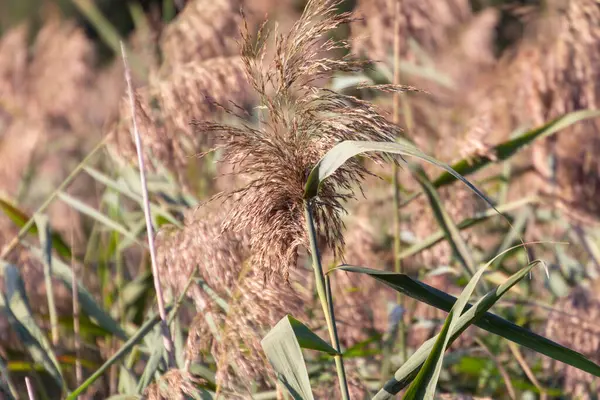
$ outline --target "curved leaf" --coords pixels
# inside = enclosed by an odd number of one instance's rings
[[[489,204],[493,206],[492,202],[478,189],[450,166],[437,160],[433,157],[429,156],[407,141],[397,142],[352,141],[343,141],[332,148],[325,155],[313,168],[307,180],[305,187],[304,198],[309,199],[317,196],[320,185],[326,178],[330,176],[348,160],[357,155],[369,152],[380,152],[405,156],[411,156],[426,161],[443,169],[466,185]]]
[[[333,355],[339,354],[328,344],[320,338],[302,323],[291,316],[287,315],[279,321],[277,325],[266,335],[261,344],[271,364],[277,373],[278,378],[296,400],[313,400],[313,396],[308,374],[301,348],[317,350]]]
[[[435,342],[431,351],[424,364],[404,396],[405,399],[410,400],[423,399],[432,400],[436,390],[437,384],[442,367],[444,353],[451,340],[452,333],[460,329],[458,323],[462,313],[483,274],[487,269],[495,260],[495,258],[483,266],[475,273],[461,293],[447,317],[443,327]],[[430,183],[425,185],[427,190],[431,189],[435,192]],[[469,321],[465,327],[471,323]]]

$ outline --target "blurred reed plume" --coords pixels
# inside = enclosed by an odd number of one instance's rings
[[[286,282],[280,281],[265,286],[262,273],[248,264],[249,251],[247,234],[222,229],[223,218],[227,213],[213,210],[215,213],[190,214],[184,230],[163,230],[157,237],[159,265],[165,283],[170,285],[176,295],[180,294],[186,285],[188,277],[195,271],[196,280],[186,294],[193,299],[199,313],[191,326],[186,353],[189,360],[193,361],[209,350],[215,358],[217,366],[217,381],[228,389],[239,389],[239,385],[249,385],[254,382],[270,383],[267,378],[271,373],[271,369],[262,352],[260,341],[266,332],[288,313],[300,316],[304,315],[302,296]],[[215,294],[229,304],[225,310],[216,299]],[[218,332],[212,332],[208,319],[213,320]]]
[[[0,41],[0,53],[8,56],[0,58],[0,128],[2,132],[2,142],[0,146],[0,158],[6,161],[0,167],[0,190],[11,195],[15,195],[24,172],[34,157],[34,152],[65,129],[81,128],[85,119],[85,108],[86,102],[81,99],[81,93],[91,86],[93,60],[92,47],[81,29],[70,23],[66,23],[57,16],[51,15],[36,36],[31,50],[28,43],[29,29],[27,25],[17,26],[5,34]],[[37,150],[37,157],[42,156],[41,152]],[[19,152],[13,151],[18,146]]]
[[[596,280],[591,288],[578,287],[574,289],[570,295],[558,301],[554,310],[548,316],[545,332],[546,336],[579,352],[595,362],[600,362],[600,327],[597,322],[600,317],[600,302],[597,295],[598,281]],[[597,384],[597,379],[573,367],[556,362],[550,359],[544,359],[544,368],[561,381],[564,392],[573,398],[586,399],[591,399],[593,393],[600,394],[600,389]]]
[[[357,71],[365,64],[347,57],[331,58],[339,51],[348,49],[348,43],[321,38],[338,27],[351,21],[350,13],[336,13],[338,2],[310,0],[307,4],[302,16],[286,35],[278,34],[275,40],[275,53],[270,63],[263,63],[269,34],[263,24],[254,40],[245,29],[243,35],[242,56],[250,82],[257,92],[261,104],[257,128],[246,124],[235,126],[199,120],[195,124],[199,134],[216,134],[223,160],[234,167],[234,173],[246,178],[246,186],[222,195],[234,204],[224,224],[224,229],[249,233],[252,264],[269,276],[276,272],[286,277],[296,262],[298,248],[308,246],[303,207],[304,187],[310,170],[325,153],[338,142],[345,140],[364,140],[391,141],[399,132],[399,128],[388,121],[370,103],[317,87],[318,80],[338,71]],[[352,160],[339,169],[337,173],[324,183],[314,205],[316,223],[322,233],[324,246],[337,254],[343,249],[342,222],[343,202],[353,197],[355,186],[368,173],[359,160]]]
[[[198,390],[195,385],[199,383],[199,379],[187,372],[182,370],[169,370],[154,383],[149,386],[144,393],[146,400],[184,400],[197,398]]]
[[[596,65],[600,60],[600,8],[595,0],[578,1],[552,1],[532,13],[535,18],[529,25],[521,42],[508,51],[495,67],[479,76],[479,89],[471,92],[464,107],[468,114],[477,116],[480,126],[466,135],[467,141],[483,142],[482,151],[501,140],[506,140],[513,131],[538,125],[572,111],[599,107],[600,87]],[[595,200],[600,183],[598,179],[600,168],[594,156],[598,149],[598,120],[591,120],[577,125],[560,134],[536,144],[532,155],[533,165],[545,182],[541,187],[542,191],[555,197],[573,216],[597,215],[600,211]]]
[[[195,118],[206,118],[219,112],[222,108],[217,104],[231,102],[246,108],[251,101],[251,90],[246,81],[242,61],[237,57],[210,59],[204,62],[191,62],[174,66],[169,72],[153,76],[149,86],[136,90],[137,114],[136,119],[140,125],[140,130],[144,136],[144,144],[151,156],[147,153],[148,165],[156,167],[156,162],[161,163],[178,176],[182,185],[188,182],[186,173],[190,164],[194,162],[194,156],[214,145],[208,137],[196,134],[189,123]],[[120,119],[113,128],[115,144],[120,154],[133,162],[137,156],[129,132],[130,113],[126,102],[122,102]]]
[[[425,52],[433,52],[442,48],[448,43],[451,31],[471,18],[471,7],[468,0],[359,0],[355,12],[358,20],[352,24],[353,48],[356,53],[364,55],[373,60],[386,62],[390,60],[394,43],[394,35],[400,35],[399,52],[401,58],[414,59],[414,47],[409,43],[413,39]],[[400,13],[399,17],[398,32],[394,32],[395,9],[396,3],[399,3]]]
[[[537,124],[571,111],[589,108],[596,109],[600,106],[600,75],[597,67],[600,62],[600,9],[597,2],[592,0],[563,2],[549,2],[547,14],[542,16],[534,32],[535,42],[523,44],[518,53],[515,68],[518,72],[518,80],[516,88],[520,88],[519,96],[523,98],[523,106],[527,106],[530,111],[528,116]],[[534,165],[549,186],[543,190],[556,197],[563,208],[576,218],[583,217],[589,221],[589,215],[596,217],[600,214],[597,198],[600,193],[600,164],[596,155],[600,149],[600,120],[596,119],[580,124],[557,136],[539,143],[534,150]],[[537,65],[539,69],[531,69],[531,65]]]
[[[55,17],[48,20],[37,35],[33,50],[35,55],[30,63],[28,84],[32,93],[31,98],[35,103],[34,107],[44,110],[48,118],[56,120],[64,119],[73,126],[78,126],[78,121],[69,120],[77,116],[73,109],[82,107],[82,93],[91,86],[94,75],[94,48],[81,29],[72,23],[66,23]]]
[[[165,67],[177,66],[191,62],[203,62],[212,58],[233,56],[239,53],[239,28],[242,24],[242,18],[240,12],[243,2],[239,0],[195,0],[187,3],[183,10],[174,21],[166,26],[160,37],[160,47]]]

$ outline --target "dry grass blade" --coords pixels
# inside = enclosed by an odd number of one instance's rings
[[[168,356],[168,362],[171,367],[176,365],[175,360],[173,340],[167,322],[167,317],[165,309],[164,300],[158,267],[156,259],[156,252],[154,244],[154,233],[148,195],[145,173],[143,151],[140,134],[137,127],[135,107],[135,103],[129,68],[127,62],[127,55],[125,51],[125,47],[121,43],[121,49],[123,61],[125,69],[125,77],[131,109],[132,121],[132,133],[136,146],[138,158],[140,176],[147,233],[154,282],[154,286],[156,291],[158,308],[161,321],[160,325],[164,343],[164,346]]]

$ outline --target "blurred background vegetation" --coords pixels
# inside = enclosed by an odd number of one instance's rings
[[[266,16],[285,33],[301,15],[305,0],[4,0],[0,2],[0,255],[3,279],[0,318],[0,396],[26,398],[24,377],[31,377],[38,398],[62,398],[80,386],[80,398],[282,398],[288,394],[276,382],[264,356],[255,354],[262,337],[288,312],[325,339],[325,319],[317,301],[306,251],[299,251],[295,268],[275,285],[244,264],[248,244],[234,234],[221,236],[222,210],[207,200],[223,191],[236,190],[241,181],[219,151],[196,157],[222,144],[215,137],[195,129],[191,121],[211,119],[241,124],[219,105],[247,114],[243,122],[260,128],[261,115],[239,55],[242,6],[252,35]],[[352,57],[374,60],[365,70],[318,78],[321,86],[371,102],[403,129],[402,137],[455,168],[483,190],[507,221],[474,195],[433,168],[425,167],[426,179],[415,182],[415,170],[362,161],[376,176],[367,176],[361,196],[347,204],[344,259],[351,264],[405,273],[447,293],[458,295],[470,277],[465,271],[524,241],[544,243],[509,252],[495,261],[483,280],[489,289],[502,283],[532,259],[542,259],[548,265],[548,278],[537,272],[521,282],[493,308],[499,316],[575,350],[600,363],[600,229],[600,161],[600,118],[584,110],[596,110],[600,101],[600,2],[591,0],[347,0],[339,7],[358,19],[331,32],[332,37],[349,41]],[[370,398],[424,341],[440,330],[446,314],[354,273],[332,273],[336,317],[354,398]],[[598,378],[472,326],[448,350],[438,388],[453,398],[598,398]],[[176,365],[169,365],[159,331],[136,153],[132,138],[119,41],[124,41],[131,63],[139,123],[146,152],[152,220],[157,230],[161,268],[175,343]],[[316,398],[338,398],[331,359],[312,351],[305,356]],[[420,89],[396,95],[359,86],[394,82]],[[323,247],[324,265],[338,265],[340,257]],[[438,196],[420,196],[429,176]],[[348,51],[335,49],[326,56],[343,57]],[[267,60],[275,52],[267,45]]]

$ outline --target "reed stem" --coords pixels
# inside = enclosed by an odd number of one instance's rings
[[[324,275],[317,243],[316,232],[312,215],[310,200],[304,202],[305,212],[305,216],[310,243],[310,247],[312,259],[312,265],[314,270],[317,293],[325,316],[332,346],[339,354],[334,357],[336,366],[341,395],[343,400],[350,400],[345,371],[336,327],[330,288],[327,279]]]

